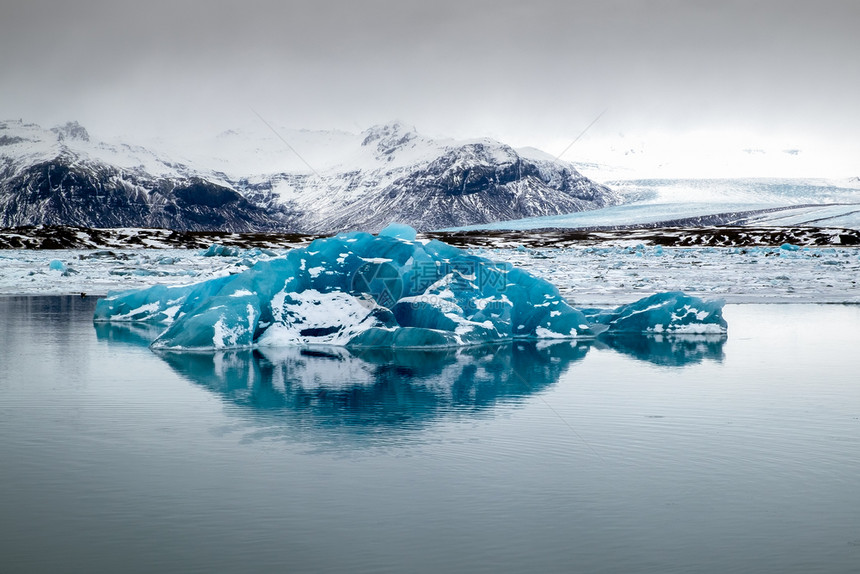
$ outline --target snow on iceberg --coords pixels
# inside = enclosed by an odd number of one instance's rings
[[[362,348],[390,347],[403,348],[450,347],[520,339],[558,339],[593,338],[602,330],[668,332],[709,332],[726,326],[721,316],[722,303],[708,303],[680,294],[657,295],[651,303],[640,302],[608,312],[592,311],[590,317],[568,305],[555,286],[524,271],[471,254],[437,240],[416,239],[415,229],[394,223],[375,236],[368,233],[353,232],[315,240],[306,247],[291,250],[283,257],[262,261],[242,273],[186,286],[162,286],[111,294],[98,302],[93,319],[97,322],[141,322],[167,325],[166,330],[151,344],[154,348],[192,350],[322,344]]]

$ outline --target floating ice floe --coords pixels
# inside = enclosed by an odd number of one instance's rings
[[[97,322],[131,321],[164,324],[168,328],[152,343],[155,348],[189,350],[306,345],[336,345],[354,348],[377,347],[415,348],[464,346],[518,339],[590,339],[602,332],[697,333],[726,332],[721,302],[707,302],[679,293],[660,294],[610,311],[589,310],[587,315],[569,305],[555,286],[520,269],[471,254],[437,240],[416,239],[416,232],[408,226],[392,224],[376,236],[358,231],[315,240],[306,247],[291,250],[284,257],[262,261],[242,273],[218,278],[187,286],[162,286],[111,294],[98,302],[93,319]]]
[[[66,264],[60,260],[54,259],[49,264],[49,269],[64,272],[67,268]]]
[[[592,323],[606,326],[608,331],[615,333],[680,334],[718,334],[726,332],[727,324],[722,316],[723,303],[719,301],[706,301],[678,292],[666,292],[644,298],[636,302],[610,310],[596,309],[588,309],[582,310],[588,320]]]
[[[279,254],[273,250],[265,248],[257,248],[243,249],[233,246],[228,246],[215,243],[210,245],[208,249],[200,252],[201,257],[243,257],[247,259],[252,258],[258,258],[262,255],[269,257],[275,257]]]

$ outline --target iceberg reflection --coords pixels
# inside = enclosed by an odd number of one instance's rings
[[[219,395],[229,403],[250,409],[258,415],[263,413],[325,426],[407,428],[459,411],[474,413],[504,402],[514,402],[555,383],[573,362],[581,360],[590,347],[579,342],[564,341],[552,345],[522,342],[510,344],[439,350],[375,349],[352,352],[342,347],[308,348],[289,347],[250,351],[234,351],[200,354],[158,352],[159,356],[179,374]]]
[[[419,349],[376,348],[351,350],[340,346],[288,347],[199,353],[155,351],[156,355],[180,376],[220,397],[252,429],[249,438],[283,437],[316,443],[346,440],[351,448],[358,439],[364,446],[396,439],[445,417],[476,416],[502,404],[514,404],[555,384],[574,363],[583,360],[591,348],[607,349],[660,366],[679,367],[708,360],[722,361],[725,336],[664,336],[618,335],[601,337],[596,341],[516,341],[512,343],[455,348]],[[158,330],[138,325],[96,324],[97,338],[110,344],[146,346],[158,335]],[[323,428],[342,432],[324,433],[312,432]]]
[[[112,344],[125,344],[133,346],[139,346],[148,347],[155,338],[164,330],[163,326],[144,323],[123,323],[111,324],[94,322],[93,324],[96,334],[98,340]]]
[[[727,339],[726,334],[670,335],[622,334],[604,334],[599,340],[616,351],[639,360],[662,366],[679,367],[700,363],[705,359],[720,362],[724,360],[723,347]]]

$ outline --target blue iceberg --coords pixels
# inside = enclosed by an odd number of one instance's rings
[[[463,346],[523,339],[592,339],[601,331],[692,332],[726,331],[721,314],[722,302],[709,303],[678,293],[660,295],[611,311],[590,310],[588,315],[570,306],[551,283],[511,266],[471,254],[437,240],[417,239],[415,229],[394,223],[375,236],[368,233],[352,232],[315,240],[306,247],[293,249],[283,257],[261,261],[242,273],[186,286],[161,286],[112,294],[96,303],[95,322],[139,322],[166,325],[164,332],[152,343],[153,348],[191,350],[304,345],[334,345],[355,348],[414,348]]]
[[[678,292],[658,293],[633,303],[609,310],[597,309],[587,309],[581,310],[591,324],[605,326],[609,333],[638,333],[679,335],[721,334],[727,332],[727,324],[722,315],[723,302],[719,301],[706,301]]]

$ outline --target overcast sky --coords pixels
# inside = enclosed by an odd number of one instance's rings
[[[791,158],[828,156],[827,170],[859,175],[860,91],[860,1],[749,0],[425,1],[402,0],[228,1],[6,0],[0,8],[0,116],[51,125],[75,118],[97,136],[171,134],[220,130],[257,120],[252,108],[273,123],[295,127],[358,129],[397,118],[431,135],[491,136],[515,145],[534,145],[557,155],[601,112],[607,111],[564,157],[573,160],[657,150],[690,149],[717,141],[736,147],[803,150]]]

